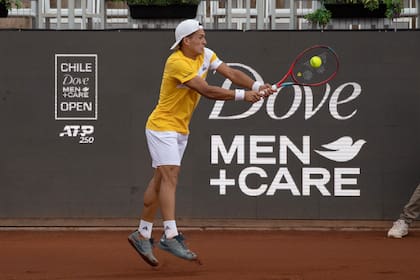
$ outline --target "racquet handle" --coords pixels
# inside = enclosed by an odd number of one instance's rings
[[[271,87],[272,90],[276,91],[280,88],[276,85],[278,84],[273,84]],[[288,85],[288,83],[285,83],[280,86],[280,87],[284,85]],[[264,93],[262,92],[260,92],[260,95],[264,95]]]
[[[277,91],[280,87],[291,86],[295,84],[292,82],[284,82],[280,84],[276,84],[272,85],[272,90],[276,90]]]
[[[289,86],[293,85],[293,82],[287,82],[283,83],[278,86],[277,84],[273,84],[271,87],[272,90],[277,91],[280,87]],[[263,93],[265,92],[261,91],[258,93],[262,96],[265,94]]]

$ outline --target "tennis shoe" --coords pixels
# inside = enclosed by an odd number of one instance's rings
[[[396,238],[401,238],[407,235],[408,233],[408,225],[404,220],[400,219],[398,219],[398,220],[394,222],[392,227],[388,232],[387,236],[389,237]]]
[[[141,236],[139,232],[137,230],[131,234],[127,237],[129,242],[132,246],[143,259],[147,263],[152,266],[158,266],[159,264],[158,260],[157,260],[153,254],[152,248],[153,248],[153,238],[147,239]]]
[[[180,233],[178,235],[170,239],[166,238],[165,234],[163,234],[158,245],[159,248],[173,254],[174,255],[180,258],[192,261],[198,261],[198,259],[197,255],[193,252],[189,250],[184,241],[185,240],[184,236]]]

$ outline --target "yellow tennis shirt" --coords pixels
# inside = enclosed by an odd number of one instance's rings
[[[205,79],[209,70],[216,70],[218,66],[222,63],[211,49],[205,48],[204,53],[193,59],[186,57],[179,49],[172,53],[168,58],[165,65],[160,91],[159,102],[149,117],[145,128],[157,131],[174,131],[183,134],[189,134],[189,125],[193,112],[197,105],[201,95],[183,84],[198,75]]]

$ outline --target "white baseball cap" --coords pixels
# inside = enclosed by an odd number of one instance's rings
[[[175,38],[176,42],[172,45],[171,50],[175,49],[182,40],[184,38],[190,35],[200,29],[203,29],[202,25],[197,20],[191,19],[187,19],[178,24],[175,31]]]

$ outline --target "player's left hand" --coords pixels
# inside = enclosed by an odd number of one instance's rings
[[[269,84],[267,83],[261,86],[260,86],[259,90],[259,94],[262,98],[266,98],[276,92],[276,90]]]

